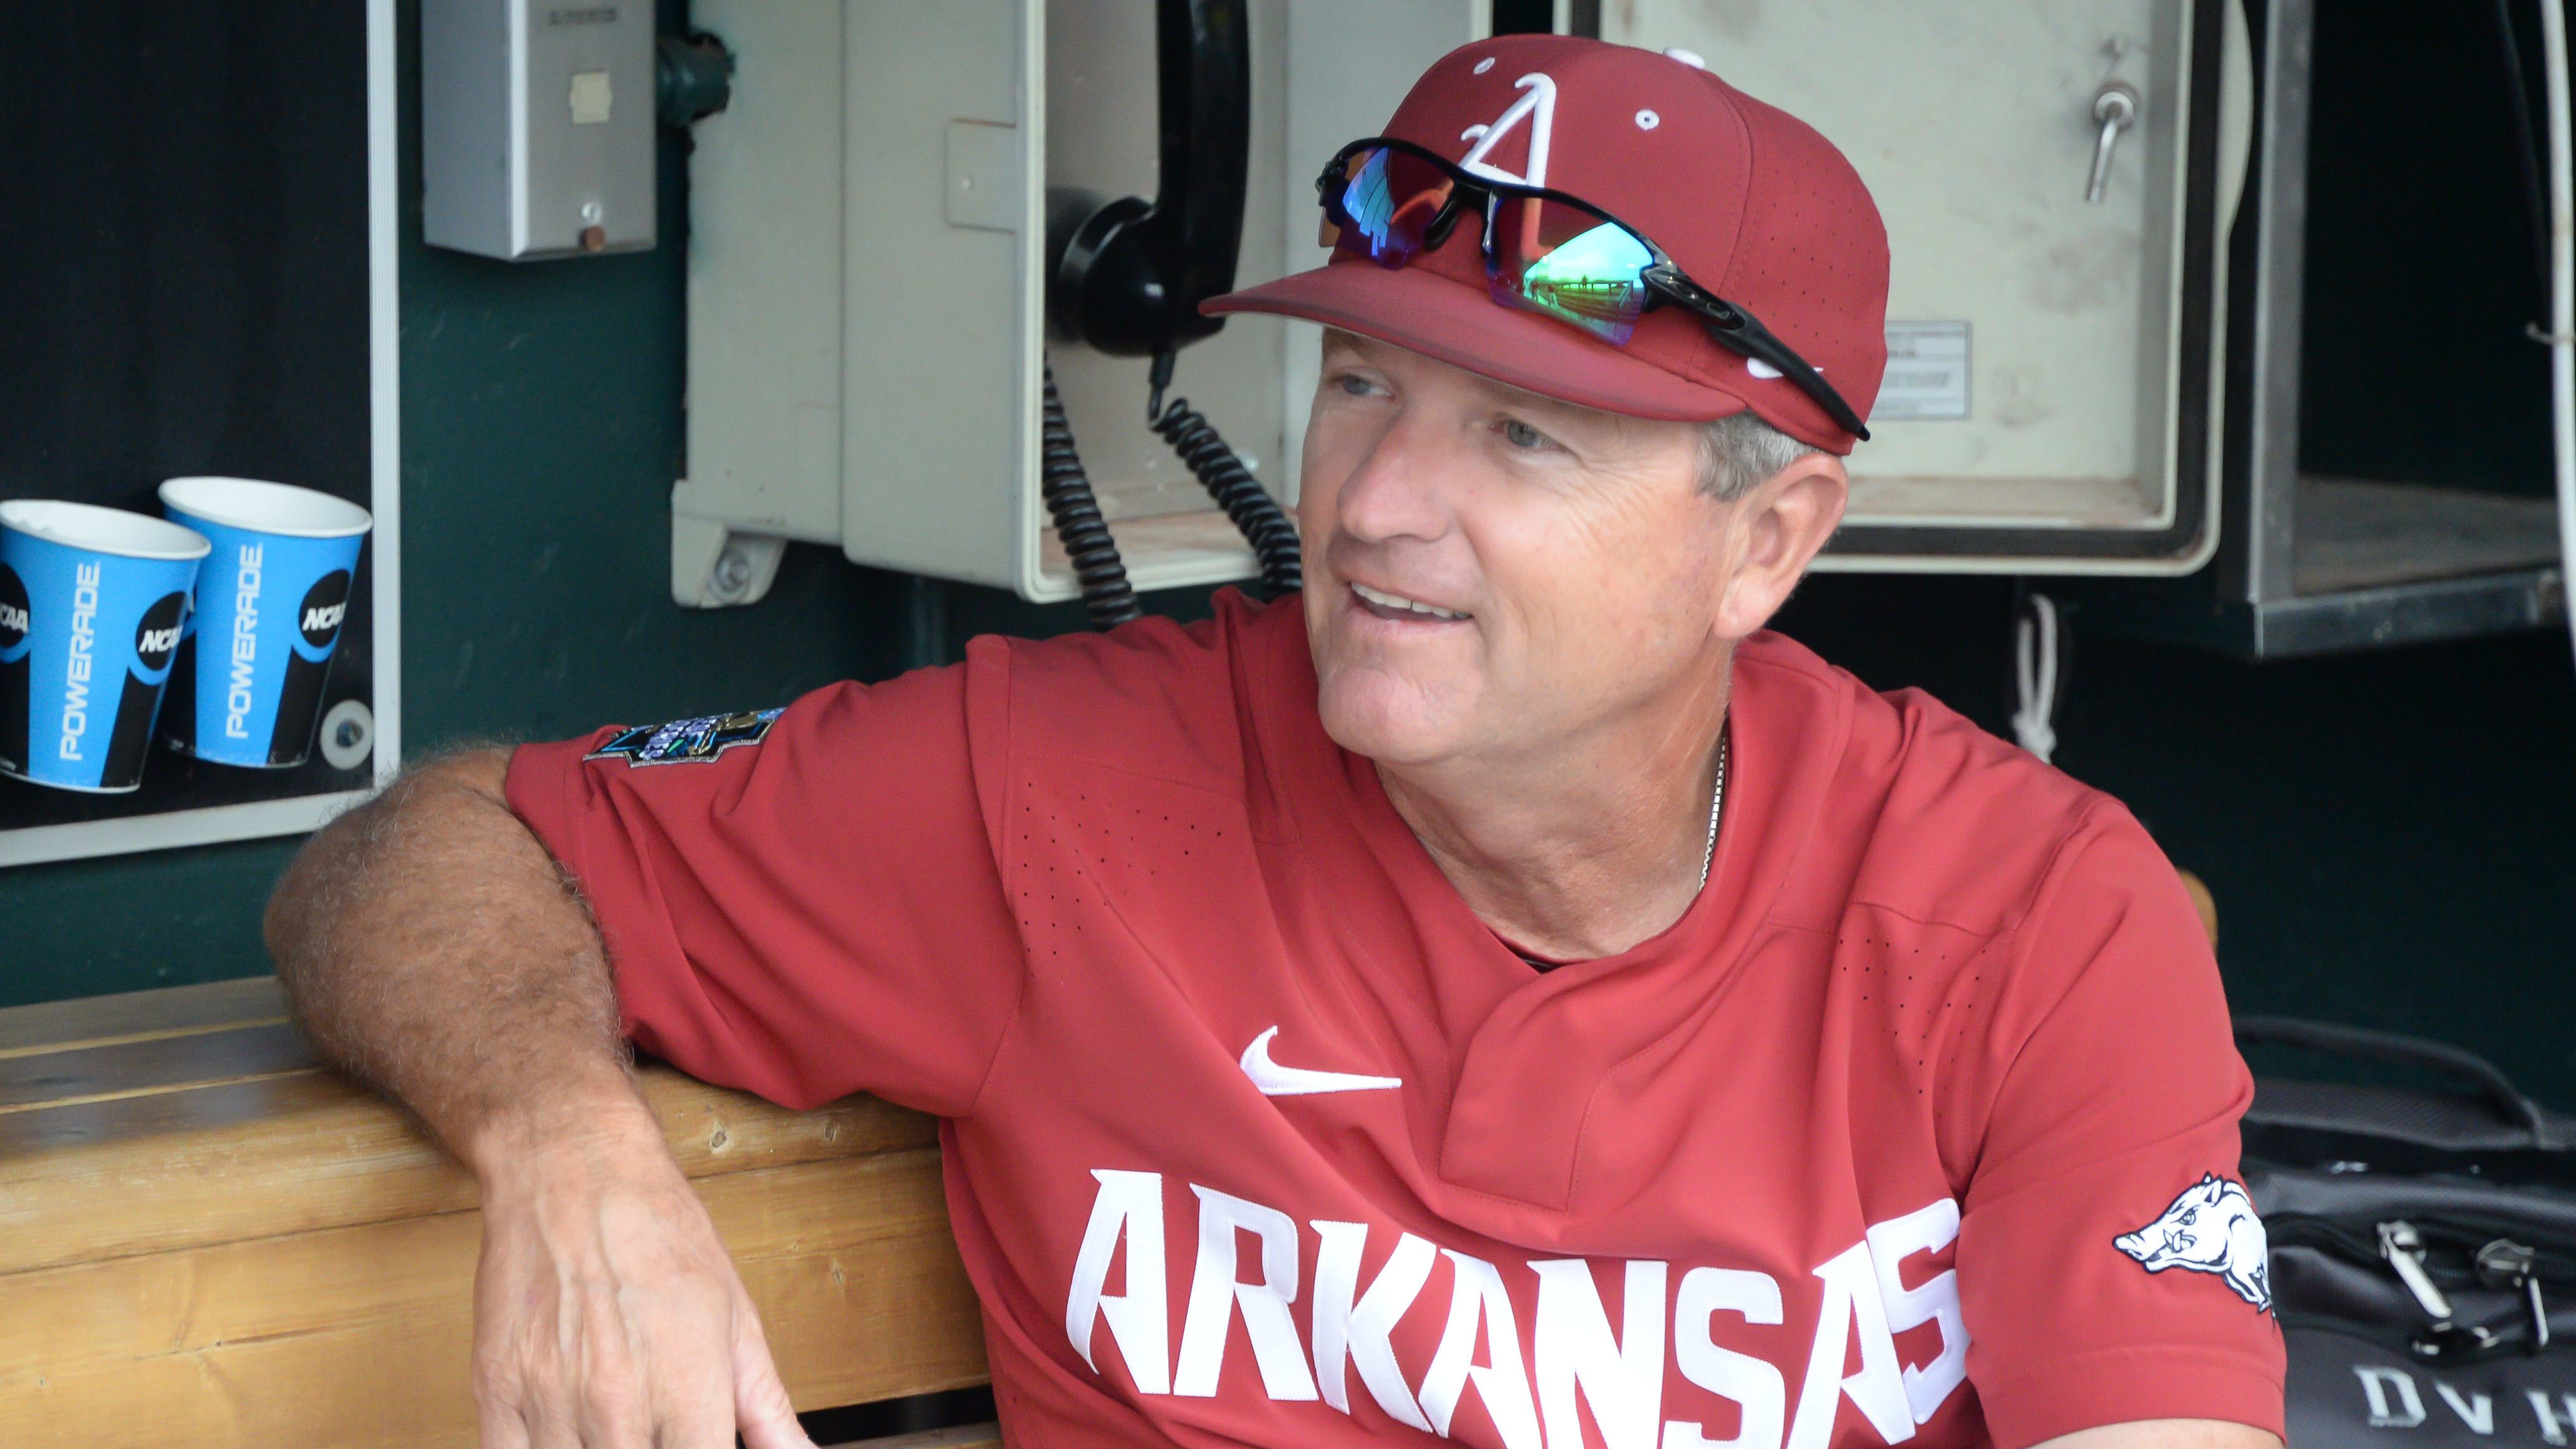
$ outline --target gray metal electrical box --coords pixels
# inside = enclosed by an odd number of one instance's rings
[[[422,117],[425,239],[432,244],[513,261],[650,249],[656,241],[654,6],[642,0],[423,0],[421,18]]]
[[[1982,0],[1947,5],[1825,0],[1767,7],[1682,0],[1627,0],[1601,9],[1603,38],[1651,48],[1687,48],[1733,84],[1817,127],[1859,170],[1886,222],[1892,258],[1887,330],[1891,362],[1871,419],[1873,438],[1852,454],[1849,514],[1819,570],[2174,575],[2196,570],[2218,545],[2216,490],[2229,257],[2222,243],[2243,190],[2254,80],[2243,0]]]

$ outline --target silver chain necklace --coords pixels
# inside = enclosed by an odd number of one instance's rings
[[[1703,861],[1699,883],[1701,889],[1705,889],[1713,864],[1714,852],[1727,777],[1730,732],[1722,721],[1717,756],[1717,764]]]

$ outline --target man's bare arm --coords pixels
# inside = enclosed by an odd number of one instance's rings
[[[481,750],[452,754],[412,771],[376,800],[329,825],[297,856],[268,905],[264,932],[302,1027],[326,1059],[401,1099],[479,1173],[502,1141],[527,1134],[533,1118],[561,1115],[642,1119],[643,1109],[626,1076],[614,994],[598,931],[540,842],[508,809],[503,796],[507,751]]]
[[[402,1099],[474,1172],[481,1184],[484,1234],[476,1281],[475,1389],[484,1449],[566,1445],[724,1449],[739,1428],[754,1449],[805,1446],[748,1297],[714,1229],[627,1072],[611,975],[596,925],[541,843],[506,807],[507,752],[483,749],[434,760],[318,834],[293,862],[269,904],[264,931],[301,1025],[325,1058]]]

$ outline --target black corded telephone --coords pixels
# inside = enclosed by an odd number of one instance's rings
[[[1199,303],[1232,289],[1242,226],[1250,125],[1249,31],[1246,0],[1157,0],[1158,97],[1160,170],[1157,197],[1102,199],[1070,189],[1049,192],[1048,299],[1051,330],[1112,355],[1153,357],[1147,417],[1253,545],[1269,588],[1280,593],[1300,587],[1301,559],[1294,527],[1208,422],[1182,399],[1163,400],[1179,348],[1218,332],[1223,320],[1200,315]],[[1041,491],[1075,568],[1094,626],[1106,628],[1141,614],[1077,453],[1050,371],[1045,382]]]

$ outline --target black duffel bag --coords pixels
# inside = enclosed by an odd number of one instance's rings
[[[2464,1092],[2261,1078],[2243,1124],[2245,1184],[2269,1233],[2269,1285],[2288,1346],[2289,1449],[2338,1449],[2342,1446],[2568,1445],[2576,1441],[2576,1121],[2528,1100],[2489,1062],[2452,1046],[2389,1033],[2286,1018],[2244,1018],[2235,1023],[2240,1045],[2282,1045],[2430,1071],[2465,1088]]]

